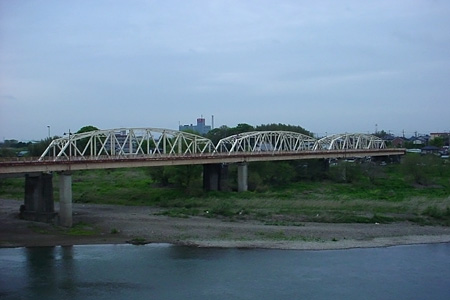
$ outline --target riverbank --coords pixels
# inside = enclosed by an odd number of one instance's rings
[[[22,220],[17,217],[21,201],[0,199],[0,247],[23,247],[96,244],[117,244],[130,242],[145,243],[166,243],[207,247],[271,248],[269,249],[344,249],[362,247],[380,247],[409,244],[450,242],[450,227],[434,226],[422,226],[408,222],[400,222],[388,224],[328,223],[318,223],[308,222],[287,226],[268,225],[256,220],[244,220],[232,221],[225,219],[201,217],[177,218],[160,215],[160,209],[143,206],[127,206],[84,204],[73,204],[74,228],[68,229],[48,224]]]

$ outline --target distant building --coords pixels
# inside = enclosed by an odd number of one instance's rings
[[[405,143],[405,139],[401,137],[398,137],[394,138],[391,142],[393,147],[403,147]]]
[[[211,130],[211,126],[207,125],[206,126],[205,119],[203,118],[198,118],[197,121],[197,125],[189,124],[191,125],[179,125],[179,130],[182,131],[189,130],[194,131],[202,135],[207,133]]]
[[[440,149],[440,148],[433,146],[426,146],[422,148],[421,151],[422,154],[430,154],[439,153]]]
[[[427,135],[423,135],[421,136],[415,136],[410,138],[410,141],[415,145],[427,145],[430,138],[431,137]]]
[[[450,132],[442,132],[440,133],[430,133],[430,140],[432,140],[436,138],[442,138],[444,140],[444,144],[448,146],[450,146]]]
[[[440,133],[430,133],[430,139],[433,140],[433,139],[438,137],[443,138],[445,139],[450,137],[450,133],[448,132],[442,132]]]
[[[391,142],[392,141],[395,139],[395,136],[391,134],[387,134],[381,137],[383,140]]]

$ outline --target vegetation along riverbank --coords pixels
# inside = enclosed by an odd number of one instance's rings
[[[252,163],[249,167],[249,191],[241,193],[235,192],[237,172],[233,165],[229,165],[228,191],[206,191],[202,189],[202,166],[190,166],[86,171],[73,173],[73,200],[76,226],[68,236],[82,235],[86,243],[95,242],[88,237],[102,232],[103,237],[110,235],[118,241],[125,239],[201,244],[218,246],[218,241],[238,241],[256,246],[255,241],[288,242],[292,243],[342,240],[351,236],[348,228],[358,232],[367,225],[409,224],[413,226],[404,232],[397,232],[390,236],[424,234],[423,229],[431,226],[444,230],[438,234],[445,234],[450,224],[450,164],[444,159],[431,155],[407,154],[400,163],[361,161],[336,161],[325,167],[323,161],[293,161],[270,163]],[[177,234],[162,230],[153,236],[151,228],[147,232],[132,230],[127,233],[126,226],[118,220],[127,220],[127,215],[96,214],[96,218],[108,218],[107,223],[100,224],[95,218],[89,218],[89,209],[84,214],[79,211],[86,204],[101,205],[106,213],[105,207],[123,207],[125,211],[136,207],[159,220],[173,226],[179,223],[179,230]],[[23,199],[24,178],[11,178],[0,180],[0,199]],[[306,230],[313,224],[349,224],[345,234],[313,232]],[[227,229],[216,231],[210,223],[203,223],[198,220],[210,221],[231,225]],[[61,233],[57,229],[43,230],[49,235]],[[389,235],[380,233],[370,237],[380,238]],[[194,233],[203,224],[202,233]],[[57,186],[58,177],[55,173],[54,181]],[[368,239],[364,234],[356,239]],[[58,199],[58,192],[55,188],[55,199]],[[94,226],[102,226],[101,231]],[[37,228],[45,225],[32,225]],[[206,233],[209,227],[212,234]]]

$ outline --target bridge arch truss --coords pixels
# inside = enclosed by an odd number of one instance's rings
[[[87,159],[91,160],[109,158],[132,157],[155,157],[163,155],[183,156],[195,154],[212,153],[215,148],[211,140],[198,135],[174,130],[157,128],[118,128],[120,129],[98,130],[84,133],[74,134],[70,134],[58,139],[53,140],[41,156],[39,160],[44,160],[48,157],[53,160]]]
[[[255,153],[266,152],[271,152],[275,153],[280,152],[295,152],[312,150],[317,140],[309,136],[300,133],[285,131],[254,131],[252,132],[240,133],[220,140],[216,147],[216,152],[221,153],[229,153],[229,154],[241,152],[251,152]]]
[[[216,146],[207,138],[194,134],[175,130],[156,128],[121,128],[117,129],[100,130],[76,134],[70,134],[58,139],[53,140],[38,160],[90,160],[130,158],[134,157],[153,158],[164,156],[183,156],[207,154],[211,155],[220,154],[231,155],[235,154],[270,153],[318,151],[343,150],[378,149],[386,148],[385,142],[381,138],[367,134],[336,134],[317,139],[300,133],[285,131],[256,131],[241,133],[221,139]]]
[[[380,138],[376,136],[367,134],[350,134],[346,133],[344,134],[336,134],[324,137],[318,140],[314,146],[314,150],[347,150],[370,149],[382,149],[386,148],[385,142]]]

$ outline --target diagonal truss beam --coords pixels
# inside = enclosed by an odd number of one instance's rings
[[[185,155],[209,153],[213,152],[215,148],[213,143],[209,139],[190,133],[167,129],[153,128],[118,128],[120,129],[100,130],[77,134],[70,134],[64,137],[53,140],[41,156],[39,160],[43,160],[49,156],[54,160],[87,159],[93,160],[97,159],[144,156],[151,157],[165,155]]]
[[[385,142],[380,138],[376,136],[367,134],[360,134],[356,133],[352,134],[344,133],[346,134],[338,134],[332,135],[319,139],[314,147],[314,150],[346,150],[369,149],[382,149],[386,148]]]
[[[216,146],[209,139],[195,134],[167,129],[155,128],[120,128],[118,129],[100,130],[77,134],[72,134],[52,141],[52,142],[40,157],[40,161],[50,158],[55,161],[60,160],[87,160],[114,159],[138,157],[182,156],[207,154],[211,155],[218,154],[241,154],[264,153],[280,154],[288,152],[346,150],[373,149],[382,149],[386,148],[385,142],[380,138],[367,134],[337,134],[318,139],[300,133],[285,131],[253,131],[230,136],[220,140]]]
[[[242,133],[225,138],[219,141],[214,152],[221,153],[227,152],[230,154],[236,152],[271,152],[275,153],[280,152],[293,152],[313,150],[313,148],[317,140],[314,138],[300,133],[285,131],[255,131],[251,132]]]

